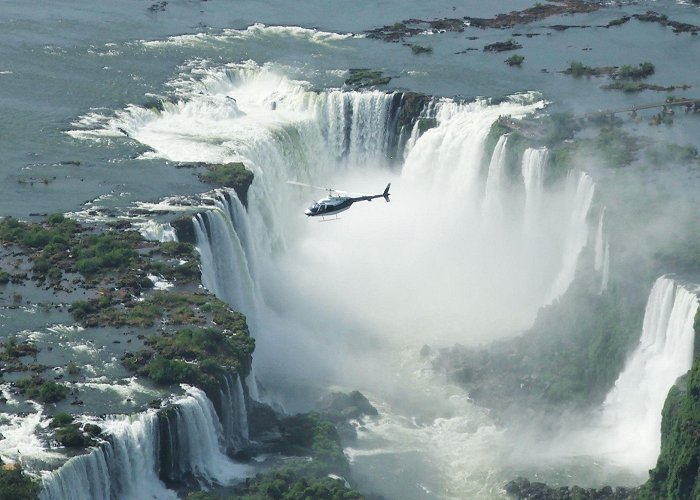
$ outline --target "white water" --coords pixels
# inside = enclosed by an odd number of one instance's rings
[[[528,235],[532,235],[538,225],[542,215],[544,188],[544,171],[546,164],[548,153],[547,149],[543,148],[538,149],[528,148],[524,151],[522,163],[522,175],[525,192],[525,202],[523,218],[524,231]]]
[[[610,256],[609,243],[604,233],[604,225],[605,207],[601,212],[596,234],[594,260],[594,269],[601,274],[601,279],[599,291],[602,294],[607,288],[609,277]]]
[[[248,474],[249,467],[234,462],[225,455],[226,446],[224,440],[223,429],[211,402],[201,390],[193,387],[187,387],[188,396],[178,401],[178,412],[176,448],[172,453],[174,459],[177,463],[177,470],[181,473],[191,473],[202,485],[221,484],[229,484],[236,479],[240,479]]]
[[[247,258],[230,217],[223,209],[219,208],[202,214],[197,214],[194,218],[195,233],[197,240],[197,248],[200,254],[202,269],[202,283],[210,291],[236,309],[244,313],[254,322],[257,316],[256,311],[257,303],[255,299],[256,288],[251,276]]]
[[[33,402],[34,412],[24,415],[16,415],[4,414],[0,426],[0,458],[7,463],[13,463],[17,462],[24,466],[31,465],[31,461],[50,461],[59,459],[61,455],[49,449],[38,436],[37,433],[48,425],[48,419],[44,413],[41,405]],[[7,398],[10,404],[16,403],[11,392],[3,388],[3,396]]]
[[[189,473],[204,485],[219,484],[228,484],[249,474],[248,467],[234,462],[226,456],[222,427],[211,403],[200,389],[185,387],[187,395],[174,401],[177,416],[172,423],[177,430],[168,443],[161,443],[158,414],[153,410],[127,417],[113,417],[100,424],[108,437],[107,441],[86,454],[72,458],[54,472],[45,474],[40,500],[58,500],[163,499],[177,499],[175,492],[168,490],[159,478],[161,464],[159,456],[161,447],[167,446],[175,457],[178,476],[173,479],[182,481]]]
[[[693,324],[698,305],[698,297],[669,277],[664,276],[657,279],[650,293],[646,308],[640,342],[627,361],[624,369],[604,402],[601,423],[605,438],[604,448],[615,460],[619,460],[631,466],[641,474],[654,466],[660,450],[661,424],[661,411],[668,392],[678,377],[686,373],[692,365],[695,334]]]
[[[438,126],[408,141],[401,174],[387,169],[387,126],[392,96],[379,92],[309,92],[306,85],[248,63],[219,69],[195,66],[173,85],[184,99],[160,112],[132,107],[121,113],[108,127],[127,129],[130,136],[152,147],[156,156],[176,161],[243,162],[255,173],[246,210],[215,194],[216,207],[194,218],[205,286],[251,317],[251,331],[256,335],[256,364],[266,379],[266,386],[281,395],[287,382],[322,388],[334,382],[392,397],[412,387],[412,376],[396,378],[394,369],[403,362],[406,346],[414,357],[421,344],[475,343],[514,333],[530,326],[539,307],[564,292],[573,280],[581,251],[588,241],[587,218],[594,192],[589,175],[572,173],[567,182],[543,186],[535,152],[527,163],[533,165],[523,178],[524,201],[503,186],[522,182],[505,176],[505,138],[491,159],[489,171],[483,173],[484,144],[492,123],[501,115],[521,116],[542,106],[527,95],[492,106],[483,101],[463,103],[445,99],[433,103]],[[457,405],[464,418],[460,420],[454,408],[437,408],[426,415],[425,398],[408,408],[385,404],[384,422],[400,422],[405,431],[377,432],[391,454],[404,445],[425,456],[476,457],[492,450],[493,459],[474,458],[485,466],[472,474],[473,461],[455,460],[432,493],[455,491],[496,494],[495,490],[484,491],[485,480],[497,489],[503,444],[493,423],[465,399]],[[302,216],[304,205],[320,194],[295,191],[285,183],[290,179],[372,193],[392,180],[392,202],[359,203],[338,222],[319,224]],[[500,209],[498,220],[484,220],[485,197]],[[427,448],[428,428],[440,434],[440,448]],[[529,215],[532,232],[523,231],[523,205]],[[426,425],[405,425],[417,418],[429,419]],[[290,391],[285,403],[295,401]]]
[[[239,377],[233,377],[227,374],[223,379],[221,392],[222,406],[222,423],[225,445],[235,448],[248,442],[249,436],[248,429],[247,412],[242,384]]]
[[[493,151],[488,170],[483,203],[483,211],[488,223],[497,224],[503,215],[503,208],[501,205],[501,199],[505,190],[505,158],[507,141],[508,135],[502,135],[499,139]]]
[[[574,279],[580,254],[588,240],[589,229],[587,219],[593,198],[595,186],[590,176],[585,173],[570,173],[567,182],[567,196],[571,201],[568,213],[570,214],[566,230],[563,255],[560,270],[550,290],[547,302],[551,302],[564,293]]]
[[[176,233],[173,227],[168,223],[162,224],[154,220],[150,220],[137,225],[140,234],[147,240],[164,242],[177,241]]]
[[[116,498],[140,498],[177,499],[175,493],[167,490],[164,484],[159,480],[157,471],[158,451],[157,417],[154,410],[130,417],[116,418],[104,422],[104,430],[110,437],[108,442],[94,449],[90,453],[72,458],[56,471],[44,477],[40,500],[96,500]]]

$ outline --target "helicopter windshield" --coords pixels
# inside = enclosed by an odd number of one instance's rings
[[[320,207],[319,203],[314,202],[309,208],[308,210],[312,213],[316,213],[319,209]]]

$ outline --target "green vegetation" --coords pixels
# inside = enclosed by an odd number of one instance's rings
[[[2,270],[0,270],[0,285],[7,284],[10,280],[11,277],[10,274]]]
[[[55,429],[54,434],[55,439],[62,445],[69,448],[85,448],[96,444],[95,438],[101,434],[102,430],[100,427],[94,424],[83,424],[75,423],[72,415],[62,412],[54,415],[49,425],[50,428]]]
[[[605,75],[613,75],[617,67],[592,67],[584,65],[581,61],[572,61],[567,69],[562,72],[562,73],[571,75],[578,78],[585,76],[593,76],[597,77]]]
[[[521,65],[525,58],[524,56],[518,54],[514,54],[504,61],[510,66],[521,66]]]
[[[501,409],[508,405],[530,407],[539,411],[546,411],[565,406],[585,406],[600,402],[614,382],[630,348],[639,336],[644,304],[643,292],[636,289],[620,291],[610,290],[604,295],[591,294],[583,288],[571,289],[556,303],[543,309],[532,328],[521,336],[513,339],[496,342],[480,351],[455,348],[455,353],[441,355],[436,362],[438,369],[443,363],[462,366],[453,373],[456,380],[465,386],[474,400],[486,406]]]
[[[604,127],[599,132],[598,136],[588,144],[593,151],[597,152],[601,159],[605,160],[608,166],[615,167],[620,167],[628,165],[636,159],[636,153],[641,146],[637,138],[616,127]]]
[[[684,146],[676,144],[664,144],[663,146],[650,148],[646,150],[646,159],[656,165],[679,164],[685,164],[699,160],[699,151],[694,145],[690,144]]]
[[[228,310],[222,302],[210,296],[194,293],[157,291],[138,301],[128,299],[119,301],[109,290],[101,290],[102,294],[99,298],[86,301],[76,301],[69,307],[69,311],[77,321],[87,325],[108,324],[116,326],[134,326],[144,328],[148,328],[154,325],[156,321],[161,321],[171,324],[197,324],[206,322],[203,313],[216,312],[225,315],[222,311]]]
[[[431,128],[436,128],[438,124],[436,118],[422,117],[424,118],[419,118],[417,123],[419,131],[421,135]]]
[[[79,424],[67,424],[56,429],[54,435],[57,441],[62,445],[69,448],[85,448],[94,445],[95,442],[92,437],[82,432]]]
[[[690,87],[688,85],[672,86],[663,86],[634,81],[633,82],[625,81],[616,81],[616,82],[602,86],[601,88],[607,90],[621,90],[627,93],[634,93],[646,90],[669,92],[679,89],[684,90]]]
[[[680,379],[678,385],[672,387],[667,397],[662,414],[662,427],[661,452],[655,468],[650,471],[650,478],[642,488],[639,498],[647,500],[662,498],[680,500],[700,497],[700,477],[698,473],[700,466],[700,358],[696,357],[689,373]]]
[[[202,387],[212,384],[227,371],[243,373],[247,372],[254,347],[254,339],[250,336],[244,315],[233,311],[223,302],[210,296],[179,293],[166,293],[160,292],[139,303],[153,315],[140,317],[151,322],[157,318],[163,318],[171,324],[186,324],[191,325],[173,332],[150,337],[145,342],[147,349],[134,353],[127,353],[121,361],[126,367],[149,377],[159,384],[187,383]],[[195,326],[196,323],[203,323],[208,320],[212,326]]]
[[[33,500],[37,499],[41,488],[40,482],[24,473],[20,465],[16,464],[3,464],[0,468],[0,498],[4,499],[21,500]]]
[[[129,268],[141,262],[137,249],[146,243],[138,232],[121,230],[108,232],[101,234],[85,234],[85,230],[74,221],[59,214],[53,214],[42,224],[28,224],[9,217],[0,222],[0,242],[16,244],[29,250],[34,278],[40,281],[48,280],[55,286],[59,285],[65,272],[78,272],[94,282],[98,276],[103,280],[114,279],[110,272],[126,273]]]
[[[653,64],[649,62],[643,62],[637,66],[627,65],[623,65],[616,74],[619,78],[636,80],[646,78],[651,75],[655,73],[655,68]]]
[[[75,362],[71,361],[67,364],[66,369],[66,373],[73,376],[78,375],[80,372],[80,368]]]
[[[497,42],[484,46],[483,51],[486,52],[499,52],[522,49],[522,45],[518,43],[511,39],[510,39],[505,42]]]
[[[245,485],[240,487],[235,498],[252,500],[273,499],[301,500],[311,498],[344,499],[359,499],[364,498],[358,492],[346,487],[343,481],[328,477],[329,474],[343,475],[349,473],[349,465],[343,451],[339,436],[334,425],[319,414],[310,413],[292,416],[281,420],[280,429],[283,435],[285,455],[311,456],[311,461],[303,459],[289,461],[286,466],[275,471],[259,475],[246,481]]]
[[[270,499],[291,500],[326,499],[341,500],[360,500],[364,497],[357,491],[346,487],[343,481],[329,477],[309,478],[299,475],[294,468],[289,467],[273,472],[256,476],[255,478],[246,480],[246,487],[241,496],[235,496],[243,500],[266,500]]]
[[[35,356],[38,352],[38,348],[33,344],[26,342],[19,342],[16,336],[10,336],[9,338],[0,344],[3,350],[0,354],[0,361],[8,361],[15,360],[23,356]]]
[[[40,377],[36,376],[34,377],[21,379],[14,382],[14,386],[21,390],[29,399],[36,399],[42,402],[48,403],[52,403],[60,401],[68,395],[69,389],[65,386],[59,383],[49,380],[45,381]]]
[[[426,54],[430,54],[434,51],[432,47],[426,47],[416,44],[407,44],[411,49],[413,54],[415,55]]]
[[[76,258],[75,268],[84,275],[89,276],[109,270],[122,270],[127,268],[136,261],[137,255],[128,238],[124,238],[129,232],[118,233],[112,232],[102,234],[84,236],[72,250]],[[141,239],[140,235],[132,233],[132,239]]]
[[[361,69],[349,69],[349,77],[345,80],[345,84],[349,86],[361,87],[378,86],[388,84],[392,77],[387,77],[383,76],[382,71],[365,69],[359,68]]]
[[[247,207],[247,196],[248,190],[253,181],[254,177],[253,172],[247,169],[243,163],[239,162],[233,162],[224,164],[213,164],[207,165],[207,171],[199,175],[200,180],[207,183],[226,187],[233,188],[242,204]]]
[[[54,415],[49,425],[52,428],[56,428],[71,424],[74,420],[73,416],[65,412],[61,412]]]

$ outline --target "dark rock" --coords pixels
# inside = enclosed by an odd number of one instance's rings
[[[484,46],[483,51],[486,52],[499,52],[522,49],[522,45],[512,40],[509,40],[505,42],[498,42]]]
[[[358,418],[362,416],[375,416],[379,414],[376,409],[363,394],[358,391],[354,391],[348,394],[342,393],[333,393],[326,396],[318,402],[318,406],[321,411],[332,420],[337,421],[344,421]]]
[[[185,242],[195,244],[196,240],[194,225],[192,219],[194,214],[170,221],[171,225],[175,230],[179,242]]]
[[[248,409],[249,419],[249,431],[251,439],[257,439],[264,435],[279,434],[279,419],[275,411],[269,406],[251,399]]]

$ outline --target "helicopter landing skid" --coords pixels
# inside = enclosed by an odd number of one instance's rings
[[[336,217],[329,219],[325,219],[323,216],[322,219],[318,222],[327,222],[339,220],[341,219],[337,216],[334,216]]]

